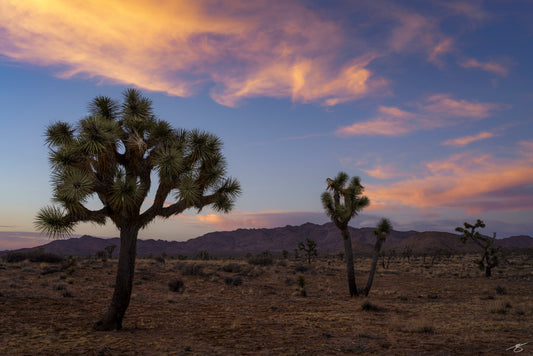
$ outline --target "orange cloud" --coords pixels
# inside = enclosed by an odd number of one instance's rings
[[[533,145],[529,142],[521,145],[522,149],[521,156],[513,160],[498,159],[490,155],[476,156],[467,153],[452,156],[445,160],[430,162],[425,165],[426,172],[423,176],[413,179],[408,179],[389,185],[366,185],[367,194],[377,207],[386,207],[403,206],[424,209],[442,207],[465,209],[468,213],[477,213],[492,210],[500,210],[515,211],[523,209],[533,209],[533,193],[530,188],[533,183]]]
[[[405,111],[395,107],[389,107],[381,106],[378,108],[379,116],[368,121],[357,122],[348,126],[341,127],[334,132],[338,135],[343,136],[376,135],[395,136],[399,136],[407,134],[414,131],[425,130],[454,125],[460,123],[460,118],[481,119],[488,117],[496,110],[503,109],[502,105],[494,103],[481,103],[464,100],[457,100],[446,94],[437,94],[429,97],[425,102],[418,105],[420,112],[414,113]],[[457,120],[450,120],[451,117]]]
[[[447,145],[459,147],[463,147],[473,142],[489,138],[494,137],[497,135],[489,132],[483,132],[473,136],[469,136],[453,139],[447,140],[442,143],[443,145]]]
[[[508,66],[502,63],[498,63],[494,61],[485,62],[481,62],[473,58],[460,62],[460,65],[465,68],[474,68],[497,74],[504,77],[508,76],[509,70]]]
[[[345,63],[339,71],[336,55],[342,42],[342,34],[338,25],[331,21],[321,19],[318,15],[304,6],[294,2],[274,1],[265,2],[225,1],[147,0],[87,1],[49,0],[45,2],[37,0],[17,1],[6,0],[0,3],[0,54],[15,60],[59,69],[58,76],[65,78],[76,76],[94,77],[118,83],[131,84],[150,90],[166,92],[171,95],[191,96],[201,84],[214,83],[211,93],[213,99],[222,104],[234,106],[242,99],[260,96],[289,97],[298,102],[320,102],[324,105],[333,105],[363,97],[386,86],[386,81],[376,77],[366,66],[375,58],[375,54],[363,54]]]
[[[289,225],[299,225],[308,222],[314,221],[319,221],[323,223],[329,221],[323,212],[309,212],[287,211],[274,211],[252,212],[235,211],[228,214],[220,215],[215,214],[197,215],[195,218],[203,224],[206,224],[217,230],[232,230],[242,228],[271,228]]]

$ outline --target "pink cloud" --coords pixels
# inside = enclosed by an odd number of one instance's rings
[[[368,175],[374,178],[383,179],[391,179],[405,177],[408,175],[404,172],[400,172],[391,165],[378,165],[371,169],[360,169]]]
[[[460,65],[465,68],[470,68],[479,69],[499,75],[505,77],[509,74],[509,66],[503,63],[494,62],[496,61],[481,62],[475,59],[471,58],[460,62]]]
[[[488,132],[483,132],[473,136],[469,136],[453,139],[447,140],[442,143],[443,145],[447,145],[459,147],[463,147],[473,142],[486,139],[491,138],[496,136],[496,134]]]
[[[447,94],[437,94],[429,97],[423,102],[418,104],[418,112],[410,112],[394,107],[389,107],[381,106],[377,109],[379,113],[377,117],[367,121],[363,121],[339,128],[334,132],[339,136],[380,135],[389,136],[401,136],[415,131],[426,130],[455,125],[461,123],[465,119],[483,119],[490,116],[497,110],[504,109],[503,105],[495,103],[482,103],[453,98]]]
[[[481,103],[459,99],[452,98],[451,95],[445,94],[437,94],[429,97],[426,101],[427,103],[421,105],[421,109],[425,112],[431,114],[436,114],[451,117],[451,116],[471,118],[482,119],[488,117],[495,111],[503,108],[502,105],[494,103]]]
[[[478,156],[466,153],[451,156],[444,160],[429,162],[425,164],[425,173],[420,173],[417,178],[406,179],[389,185],[367,185],[367,194],[376,207],[397,206],[417,207],[423,209],[438,207],[461,208],[470,213],[498,209],[513,211],[525,209],[533,209],[533,193],[529,187],[533,184],[533,145],[528,142],[520,145],[522,149],[519,156],[514,159],[499,159],[489,155]]]

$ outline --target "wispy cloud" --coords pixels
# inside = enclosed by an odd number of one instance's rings
[[[467,68],[471,68],[483,70],[489,72],[505,77],[509,74],[509,65],[503,61],[499,62],[493,61],[481,62],[474,58],[470,58],[462,61],[459,63],[462,67]]]
[[[408,176],[405,172],[401,172],[391,165],[378,165],[370,169],[360,169],[368,175],[374,178],[383,179],[391,179],[402,178]]]
[[[296,2],[275,1],[263,2],[247,2],[236,0],[222,2],[212,1],[138,0],[134,2],[122,0],[110,2],[105,1],[77,2],[60,0],[2,1],[0,5],[0,54],[17,61],[53,67],[59,71],[58,76],[65,78],[80,76],[102,78],[109,81],[136,85],[150,90],[167,92],[172,95],[190,96],[201,86],[211,86],[212,98],[223,105],[234,106],[242,99],[262,96],[273,97],[288,97],[297,102],[317,102],[329,106],[361,98],[381,89],[388,84],[385,80],[376,76],[367,66],[378,56],[374,53],[361,53],[339,65],[338,53],[343,40],[341,29],[335,22],[323,19],[316,13]]]
[[[533,191],[531,187],[533,183],[533,144],[528,141],[519,144],[519,155],[513,159],[500,159],[488,154],[479,156],[469,153],[465,153],[451,156],[443,160],[429,162],[424,165],[425,173],[418,174],[417,178],[409,178],[389,185],[367,185],[367,193],[377,208],[403,206],[425,209],[434,207],[461,208],[470,213],[494,210],[513,211],[533,209]]]
[[[497,136],[496,134],[489,132],[482,132],[478,134],[471,136],[467,136],[454,139],[450,139],[443,142],[442,145],[446,145],[458,147],[463,147],[473,142],[474,142],[490,138]]]
[[[378,110],[378,116],[373,119],[366,121],[357,122],[351,125],[341,127],[334,132],[340,136],[378,135],[393,136],[401,136],[415,131],[426,130],[455,125],[461,123],[464,118],[476,120],[488,117],[498,110],[501,110],[506,107],[497,103],[483,103],[461,99],[454,99],[450,94],[436,94],[429,97],[417,105],[418,109],[417,112],[410,112],[394,107],[390,107],[380,106]]]
[[[494,111],[503,109],[502,104],[492,103],[481,103],[473,101],[469,101],[462,99],[454,99],[450,94],[437,94],[431,96],[426,99],[426,102],[421,105],[421,110],[427,113],[441,115],[439,116],[453,117],[482,119],[491,115]]]

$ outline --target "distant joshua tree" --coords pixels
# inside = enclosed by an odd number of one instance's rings
[[[112,255],[116,247],[116,245],[110,245],[105,247],[105,251],[107,252],[109,260],[110,259],[112,258]]]
[[[346,186],[350,177],[344,172],[339,172],[335,179],[327,178],[327,190],[321,196],[322,204],[327,214],[335,225],[340,229],[344,244],[345,255],[347,274],[350,296],[358,296],[355,278],[352,247],[348,226],[349,221],[360,211],[369,205],[370,201],[366,196],[362,196],[364,189],[360,182],[360,178],[356,176],[351,179],[350,184]]]
[[[299,250],[303,250],[305,253],[305,257],[307,260],[308,264],[311,264],[312,258],[312,257],[316,257],[318,255],[317,250],[317,245],[315,241],[311,239],[307,238],[306,243],[302,242],[298,242],[298,248]]]
[[[89,105],[89,116],[82,118],[75,127],[66,122],[59,122],[49,125],[46,132],[46,141],[50,148],[50,157],[55,205],[41,209],[34,221],[37,229],[53,237],[71,234],[78,222],[89,222],[104,225],[109,218],[120,230],[120,249],[114,293],[107,313],[93,326],[97,330],[121,330],[123,317],[129,305],[133,282],[138,233],[156,218],[168,218],[181,213],[190,208],[201,209],[206,206],[212,206],[216,211],[229,212],[241,190],[237,180],[226,177],[226,163],[221,151],[222,143],[217,136],[197,130],[173,129],[168,122],[157,119],[153,113],[151,101],[135,89],[127,89],[123,95],[124,100],[122,104],[103,96],[96,97]],[[92,196],[98,198],[103,206],[99,210],[90,210],[86,204]],[[157,183],[154,198],[146,199],[154,179]],[[148,208],[141,210],[144,204],[149,204]]]
[[[491,277],[492,268],[498,266],[499,262],[497,254],[499,249],[495,248],[492,246],[495,240],[496,234],[494,234],[493,238],[482,236],[476,229],[485,227],[484,221],[478,219],[474,225],[464,222],[464,227],[456,227],[456,231],[463,234],[459,237],[464,244],[470,239],[483,249],[483,254],[481,260],[474,260],[474,264],[475,262],[481,270],[485,270],[485,277]]]
[[[376,228],[373,232],[376,237],[376,242],[374,248],[374,254],[369,275],[368,277],[367,284],[363,292],[365,296],[368,296],[370,290],[372,285],[374,276],[376,269],[382,246],[385,241],[387,236],[391,233],[392,229],[392,225],[388,219],[383,218],[378,224]]]

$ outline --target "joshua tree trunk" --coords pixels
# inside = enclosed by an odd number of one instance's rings
[[[132,290],[132,286],[134,275],[136,252],[136,245],[139,227],[129,226],[121,229],[120,234],[120,248],[117,273],[116,278],[115,288],[111,303],[107,312],[102,319],[94,325],[94,329],[102,331],[119,330],[122,328],[122,321],[129,304]]]
[[[346,261],[347,275],[348,283],[349,287],[350,297],[358,296],[358,293],[355,280],[355,276],[353,260],[353,256],[351,239],[347,228],[342,228],[341,232],[344,242],[345,255]]]
[[[364,290],[364,296],[368,296],[370,290],[372,285],[374,276],[376,269],[379,256],[383,242],[382,240],[378,238],[375,245],[374,250],[374,254],[366,286]]]

